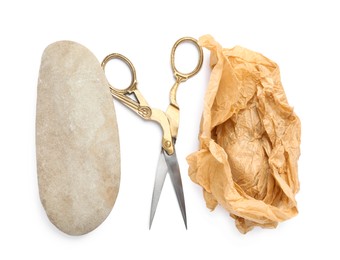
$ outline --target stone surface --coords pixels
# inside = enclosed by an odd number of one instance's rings
[[[62,41],[49,45],[42,56],[38,85],[36,120],[36,149],[39,190],[41,201],[51,222],[62,231],[71,235],[81,235],[89,232],[96,228],[106,219],[114,205],[118,193],[120,180],[120,157],[119,140],[115,112],[107,81],[98,61],[90,51],[81,45],[74,42]]]

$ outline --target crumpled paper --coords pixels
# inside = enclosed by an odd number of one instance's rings
[[[210,64],[212,69],[210,79],[204,100],[204,108],[199,135],[200,145],[199,151],[188,156],[189,174],[192,181],[202,186],[207,207],[212,210],[219,204],[226,209],[235,220],[236,226],[241,233],[246,233],[256,226],[267,228],[275,228],[279,222],[289,219],[298,213],[295,195],[299,191],[298,170],[297,162],[300,154],[300,120],[289,105],[281,83],[279,69],[277,64],[260,54],[238,46],[231,49],[225,49],[210,36],[206,35],[199,39],[199,44],[211,51]]]

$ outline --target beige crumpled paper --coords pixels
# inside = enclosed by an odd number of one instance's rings
[[[257,226],[268,228],[275,228],[277,224],[294,216],[298,213],[295,195],[299,191],[298,170],[297,163],[300,153],[300,122],[293,110],[288,104],[280,79],[280,73],[277,64],[260,54],[238,46],[231,49],[223,49],[211,36],[207,35],[200,38],[200,44],[211,51],[211,64],[212,70],[204,101],[204,108],[200,131],[200,150],[188,156],[187,160],[189,164],[189,175],[192,181],[202,186],[207,207],[212,210],[219,204],[225,208],[235,220],[237,227],[241,233],[245,233]]]

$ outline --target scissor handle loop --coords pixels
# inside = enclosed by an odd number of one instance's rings
[[[171,54],[171,66],[175,76],[177,80],[184,81],[190,78],[198,73],[202,66],[203,60],[203,51],[197,40],[191,37],[184,37],[177,40],[172,49]],[[175,53],[178,46],[184,42],[190,42],[194,44],[194,45],[197,49],[199,53],[199,57],[197,65],[194,70],[188,73],[184,73],[179,71],[176,67],[175,62]]]
[[[105,57],[101,65],[105,73],[105,67],[107,63],[111,60],[116,59],[118,59],[124,62],[128,67],[131,73],[131,82],[129,86],[127,88],[123,89],[116,88],[114,87],[110,84],[110,88],[117,92],[121,94],[129,94],[133,93],[136,89],[137,88],[136,71],[132,63],[128,58],[121,54],[117,53],[112,53]]]

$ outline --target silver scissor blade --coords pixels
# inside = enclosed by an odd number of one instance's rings
[[[186,229],[187,229],[187,223],[186,212],[184,196],[182,182],[177,158],[175,150],[172,155],[168,155],[166,151],[162,150],[171,180],[173,185],[182,215]]]
[[[150,212],[149,229],[151,229],[151,227],[156,210],[165,179],[167,174],[167,169],[168,171],[167,165],[165,161],[163,153],[162,154],[163,148],[162,150],[159,157],[156,174],[152,198],[151,208]]]

